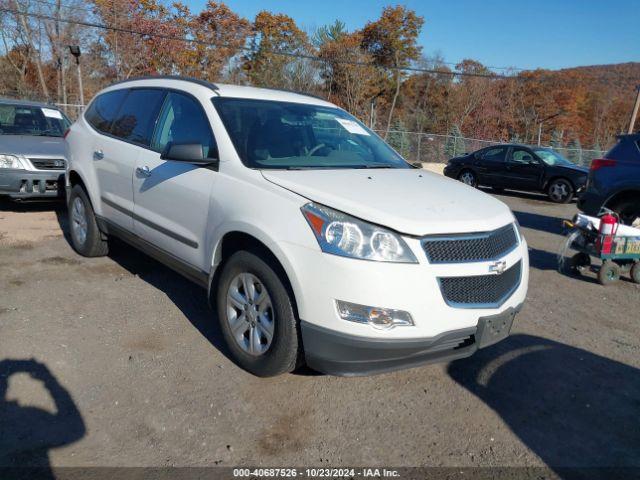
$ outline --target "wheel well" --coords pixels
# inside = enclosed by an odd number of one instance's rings
[[[626,191],[619,192],[615,194],[605,202],[605,207],[609,208],[623,201],[629,201],[627,200],[635,201],[640,205],[640,191],[636,190],[624,190]]]
[[[235,253],[242,250],[254,253],[271,266],[282,281],[285,287],[291,296],[296,316],[298,315],[297,302],[289,279],[283,266],[274,253],[262,242],[253,236],[243,232],[233,231],[224,235],[216,252],[216,269],[209,288],[209,300],[213,305],[214,295],[220,273],[226,261]]]
[[[76,171],[72,170],[69,173],[69,183],[71,187],[72,187],[76,185],[80,185],[86,193],[87,191],[86,187],[82,179]]]
[[[477,179],[477,175],[476,172],[470,167],[465,167],[462,167],[458,173],[457,178],[458,178],[465,172],[471,172]]]

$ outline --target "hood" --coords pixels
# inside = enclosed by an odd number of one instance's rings
[[[506,205],[487,194],[441,175],[418,169],[346,169],[342,170],[263,170],[262,174],[269,181],[316,202],[370,222],[393,229],[404,234],[420,236],[429,234],[475,232],[491,230],[513,221],[513,215]]]
[[[587,167],[577,165],[573,164],[574,165],[555,165],[552,167],[557,169],[564,170],[568,170],[574,172],[580,172],[586,174],[590,173],[589,172],[589,168]]]
[[[33,157],[65,158],[65,145],[63,137],[55,137],[20,135],[0,135],[0,153],[5,154],[22,155],[28,158]]]

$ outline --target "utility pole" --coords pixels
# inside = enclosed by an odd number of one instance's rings
[[[76,45],[71,45],[68,47],[71,54],[75,57],[77,66],[78,83],[80,104],[84,107],[84,99],[82,79],[80,63],[80,60],[79,60],[81,53],[80,47]]]
[[[635,123],[638,112],[640,108],[640,85],[636,85],[637,94],[636,99],[629,125],[628,134],[630,134],[634,133],[634,131]]]
[[[538,131],[537,146],[541,146],[541,142],[542,126],[544,122],[551,119],[561,115],[565,113],[562,110],[557,113],[549,116],[541,120],[539,123]]]

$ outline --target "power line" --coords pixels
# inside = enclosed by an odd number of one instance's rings
[[[71,5],[63,3],[60,3],[60,8],[68,9],[73,10],[80,10],[89,12],[94,14],[95,10],[91,8],[84,7]],[[58,7],[58,4],[55,2],[43,0],[29,0],[37,3],[54,7]]]
[[[256,52],[250,47],[211,42],[192,38],[188,38],[158,33],[151,33],[120,27],[115,27],[87,21],[58,18],[48,15],[30,12],[22,12],[18,10],[6,8],[0,8],[0,12],[10,13],[16,15],[22,15],[43,20],[58,21],[69,24],[118,32],[136,35],[144,37],[153,37],[168,40],[177,41],[220,48],[225,48],[250,52]],[[498,74],[491,74],[430,69],[410,66],[404,67],[398,67],[390,66],[385,68],[389,70],[395,70],[420,73],[427,73],[457,77],[474,77],[494,79],[517,79],[517,77]],[[327,62],[327,60],[313,55],[271,50],[264,50],[264,52],[269,54],[320,62]],[[377,66],[373,63],[334,59],[330,63],[351,65],[356,66]]]

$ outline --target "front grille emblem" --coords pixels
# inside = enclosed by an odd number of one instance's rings
[[[493,272],[497,274],[498,275],[500,275],[505,272],[506,268],[506,261],[502,260],[496,262],[489,266],[489,272]]]

